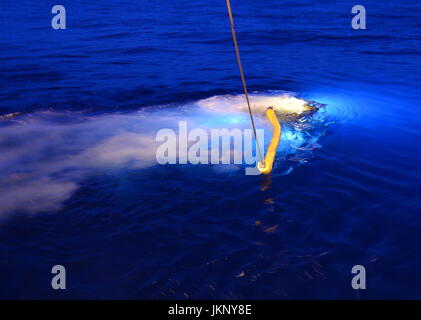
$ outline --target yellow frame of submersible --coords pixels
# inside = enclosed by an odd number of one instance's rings
[[[282,131],[281,126],[274,110],[271,106],[266,111],[266,116],[269,121],[273,127],[273,135],[263,161],[259,161],[257,165],[259,171],[264,174],[269,174],[272,170],[275,157],[277,149],[279,144]]]

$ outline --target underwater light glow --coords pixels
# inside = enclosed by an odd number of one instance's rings
[[[250,95],[250,100],[253,113],[264,117],[267,107],[273,107],[276,112],[280,114],[300,114],[311,109],[308,105],[308,100],[300,99],[285,93],[272,96]],[[248,110],[244,95],[227,95],[223,96],[219,96],[201,100],[197,104],[202,108],[222,114],[239,112],[247,112]]]

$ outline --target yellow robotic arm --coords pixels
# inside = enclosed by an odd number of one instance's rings
[[[280,141],[281,133],[281,126],[278,120],[275,112],[273,108],[269,107],[266,111],[266,116],[272,125],[273,127],[273,133],[271,141],[266,153],[265,157],[263,161],[259,161],[257,165],[259,171],[264,174],[268,174],[271,172],[277,149]]]

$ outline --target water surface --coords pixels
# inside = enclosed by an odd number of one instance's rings
[[[63,1],[67,11],[67,30],[51,30],[51,3],[6,0],[0,11],[0,175],[0,298],[133,298],[168,299],[180,298],[337,299],[420,298],[420,188],[420,48],[420,4],[415,1],[366,1],[367,30],[351,29],[351,8],[355,3],[348,1],[232,1],[247,82],[254,98],[293,96],[327,105],[302,128],[286,124],[274,170],[271,176],[245,176],[243,166],[181,165],[157,165],[155,159],[155,133],[162,128],[176,128],[179,119],[203,127],[250,128],[247,113],[234,109],[241,99],[241,88],[224,1],[159,1],[105,1],[89,4],[82,1]],[[56,264],[66,265],[68,290],[59,292],[50,289],[51,267]],[[367,291],[354,291],[350,285],[352,265],[363,264],[367,270]],[[258,125],[265,128],[265,120],[257,115]],[[209,112],[210,102],[219,109]]]

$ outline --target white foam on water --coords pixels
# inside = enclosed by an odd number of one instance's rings
[[[189,129],[202,128],[208,132],[212,129],[250,129],[250,121],[247,111],[244,96],[225,95],[213,97],[175,107],[162,106],[145,108],[141,111],[122,114],[107,114],[91,116],[78,112],[51,111],[37,112],[0,119],[0,217],[13,212],[37,213],[35,212],[61,210],[63,202],[70,198],[80,185],[89,175],[98,174],[107,170],[124,169],[142,169],[157,165],[156,156],[157,143],[155,137],[159,129],[168,128],[178,131],[178,121],[187,121]],[[306,101],[283,93],[282,94],[258,95],[251,95],[253,108],[259,112],[256,121],[257,128],[270,129],[264,140],[270,140],[271,132],[270,126],[263,116],[267,106],[282,107],[284,112],[301,113]],[[298,148],[305,144],[306,138],[305,132],[283,126],[283,134],[280,148],[285,155],[297,152]],[[225,170],[218,167],[214,174],[224,174]],[[238,166],[230,166],[230,170],[238,170]]]
[[[277,113],[278,114],[301,114],[307,110],[308,101],[298,98],[287,93],[279,93],[271,95],[252,94],[249,96],[252,112],[260,116],[264,115],[267,108],[272,106]],[[219,113],[227,113],[248,112],[248,107],[244,95],[225,95],[223,96],[216,96],[198,101],[198,105],[202,108],[208,110]]]

